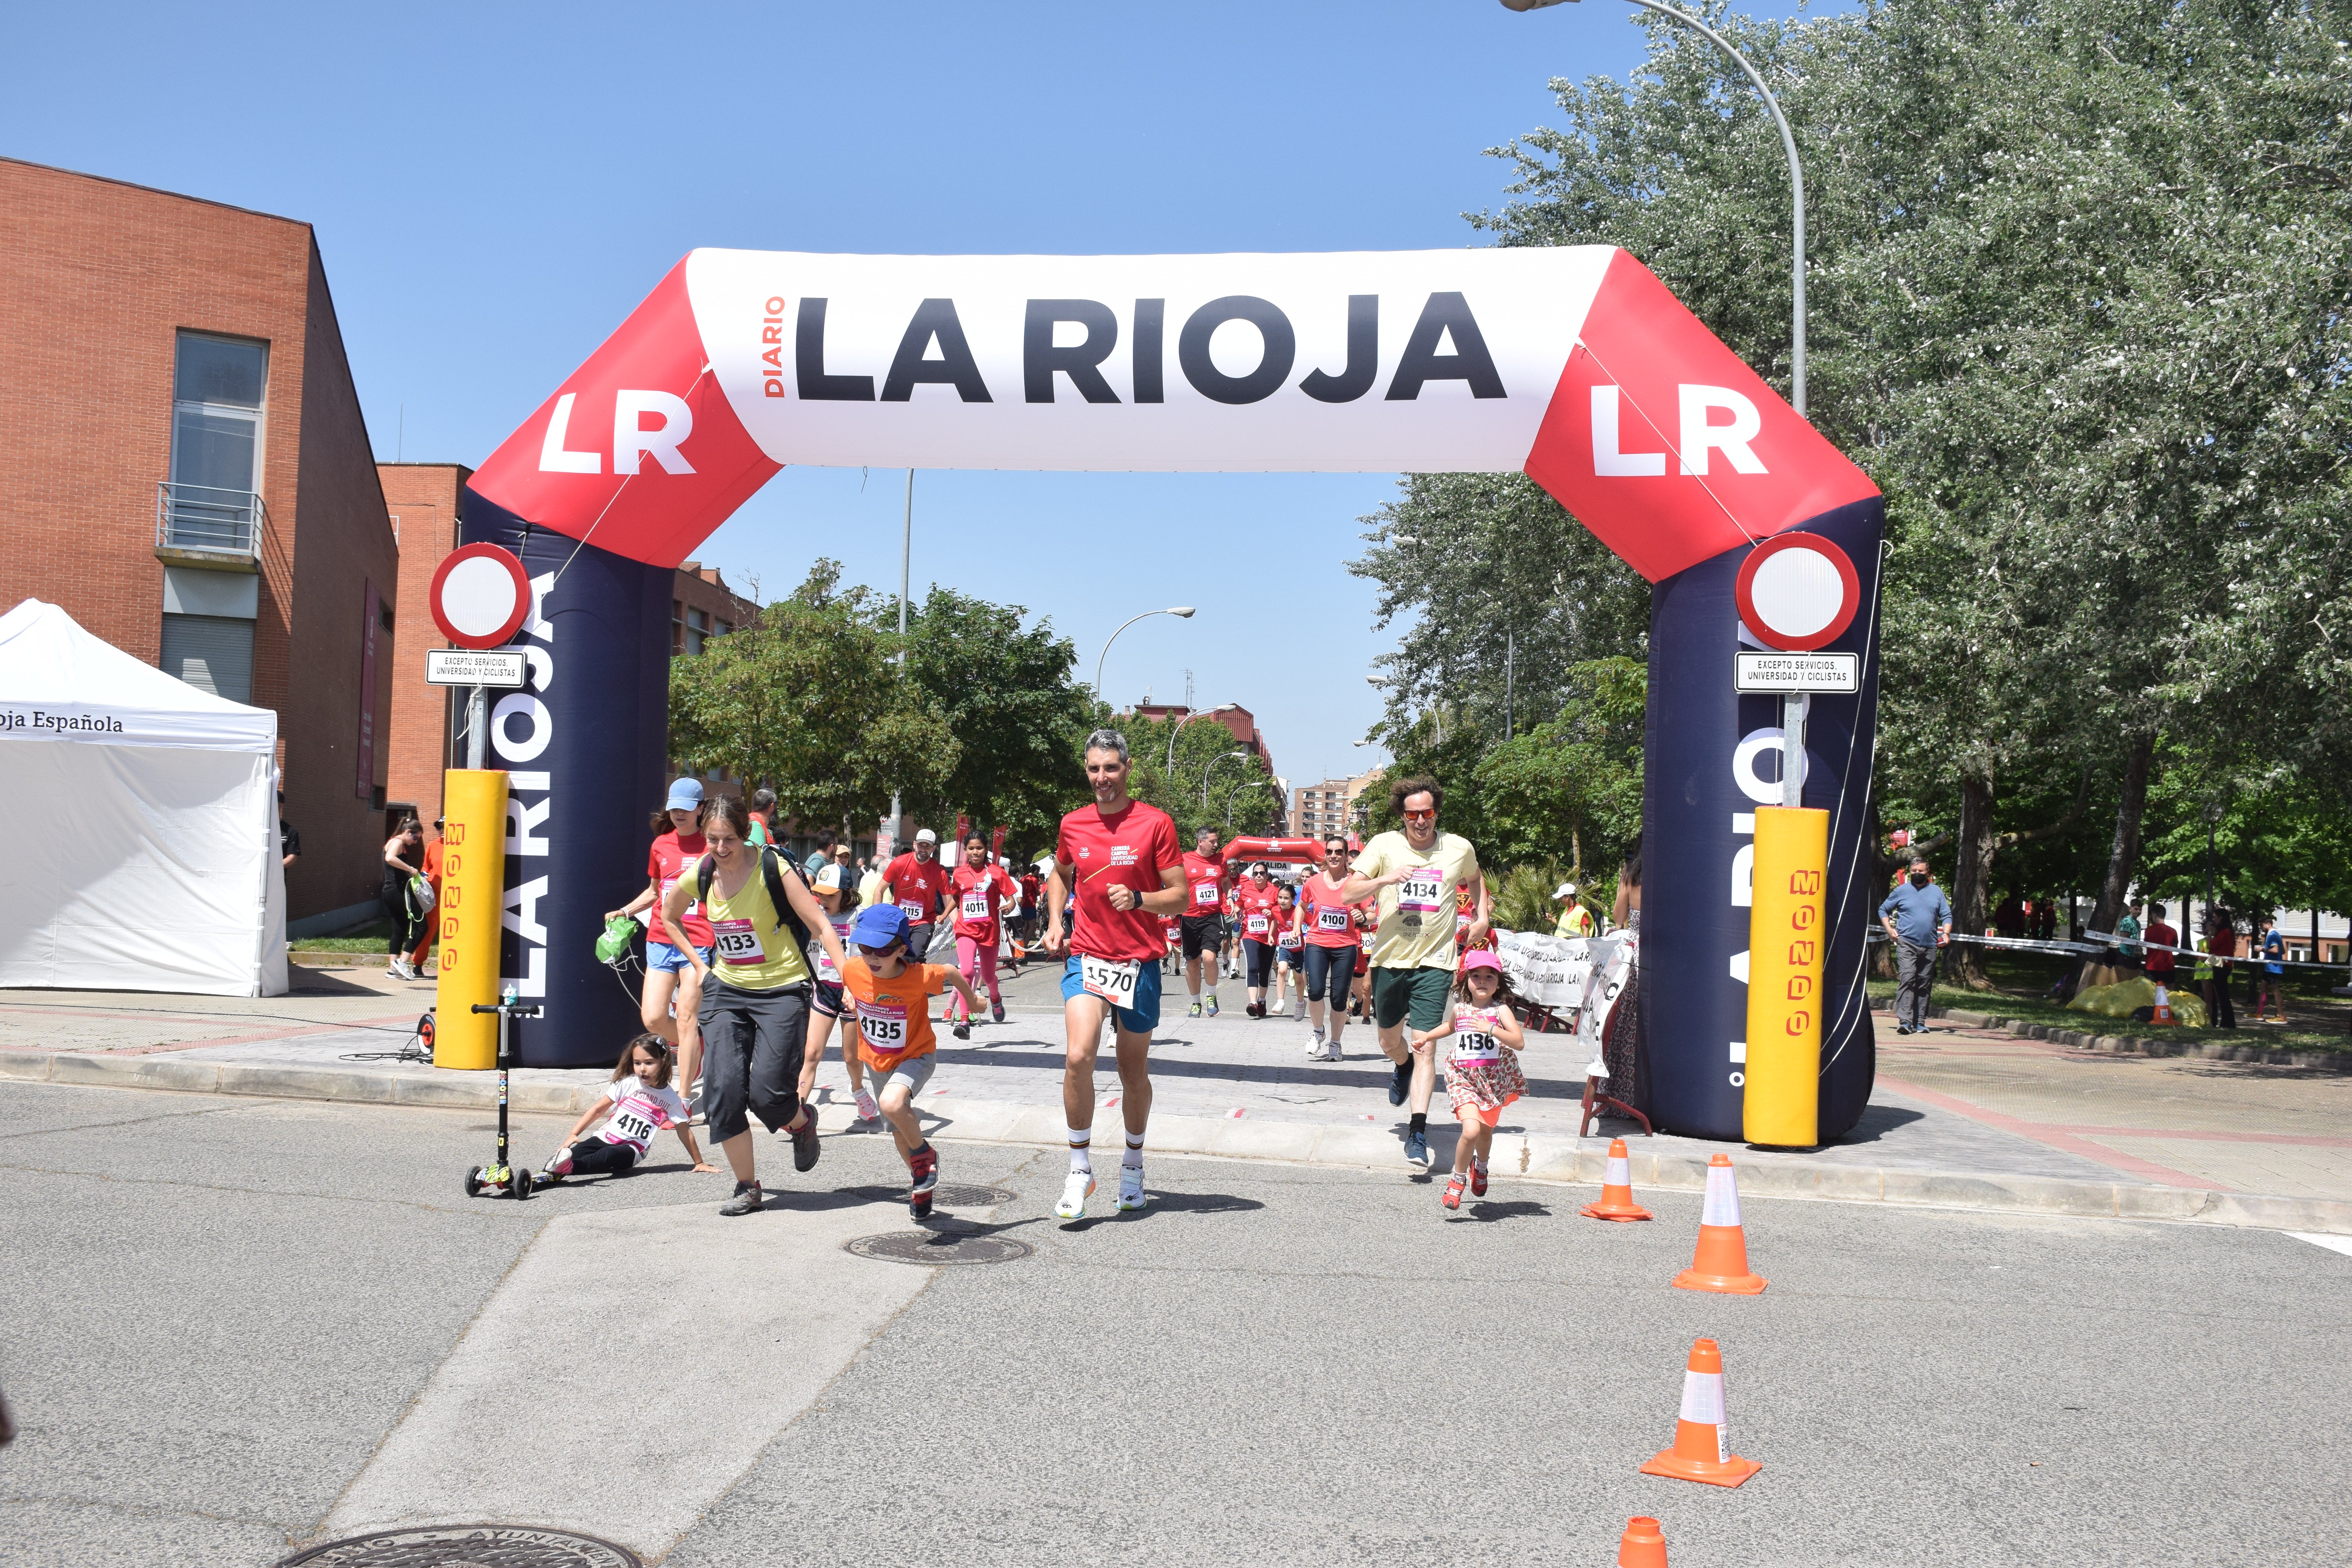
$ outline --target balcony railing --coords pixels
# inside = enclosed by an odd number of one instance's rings
[[[156,517],[156,545],[163,548],[257,556],[266,513],[262,497],[257,492],[166,481],[158,484]]]

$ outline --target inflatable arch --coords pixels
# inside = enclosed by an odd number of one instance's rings
[[[1643,994],[1650,1110],[1662,1126],[1713,1137],[1739,1137],[1753,812],[1780,799],[1778,700],[1734,694],[1735,577],[1752,545],[1795,528],[1829,536],[1863,569],[1864,610],[1827,649],[1863,656],[1859,693],[1813,700],[1802,779],[1803,803],[1832,814],[1819,1128],[1824,1139],[1852,1127],[1868,1099],[1874,1062],[1862,979],[1870,885],[1862,840],[1874,721],[1877,565],[1884,509],[1874,486],[1622,250],[1591,247],[1305,255],[878,257],[696,250],[476,472],[463,500],[464,538],[513,548],[533,580],[533,609],[514,642],[529,656],[530,684],[495,703],[489,760],[510,773],[504,973],[549,1011],[520,1040],[526,1064],[603,1063],[634,1024],[635,1004],[593,958],[600,911],[624,902],[642,881],[644,814],[662,787],[672,568],[782,465],[1125,470],[1525,471],[1655,586],[1648,709]]]

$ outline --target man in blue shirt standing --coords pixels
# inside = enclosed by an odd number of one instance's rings
[[[1898,979],[1895,1008],[1899,1036],[1925,1030],[1934,974],[1941,947],[1948,942],[1952,921],[1951,910],[1941,889],[1931,885],[1928,866],[1923,858],[1912,860],[1906,881],[1895,888],[1880,905],[1879,915],[1896,949]]]

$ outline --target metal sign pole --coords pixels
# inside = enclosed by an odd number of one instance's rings
[[[1782,697],[1782,711],[1784,735],[1782,759],[1782,804],[1785,808],[1801,807],[1805,725],[1810,701],[1809,693],[1789,693]]]
[[[486,759],[488,710],[487,687],[478,684],[470,688],[467,708],[467,768],[474,770],[483,769]]]

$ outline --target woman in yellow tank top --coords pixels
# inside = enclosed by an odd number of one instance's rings
[[[772,851],[749,845],[750,813],[740,798],[707,796],[698,817],[709,857],[678,879],[665,902],[665,920],[679,921],[686,903],[699,896],[713,930],[712,960],[708,965],[690,946],[687,951],[704,984],[698,1017],[704,1047],[703,1108],[710,1138],[726,1154],[736,1177],[736,1191],[719,1213],[735,1216],[757,1211],[762,1201],[748,1116],[756,1114],[771,1131],[791,1131],[797,1171],[813,1169],[820,1153],[814,1110],[800,1100],[797,1086],[806,1039],[812,977],[790,916],[819,941],[838,968],[846,962],[837,936],[794,866],[780,859],[777,867],[789,911],[776,909],[761,860]],[[709,875],[707,893],[700,889],[706,867]]]

